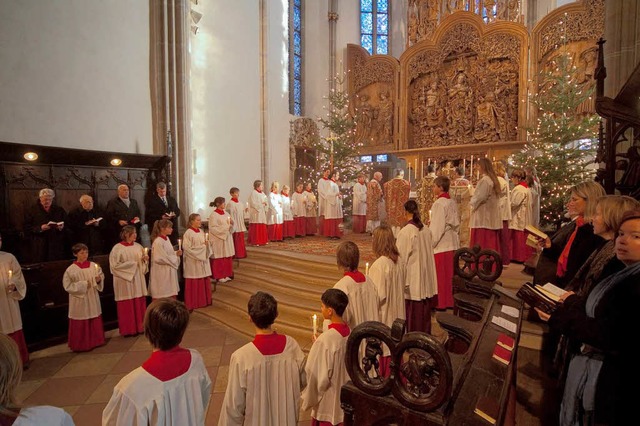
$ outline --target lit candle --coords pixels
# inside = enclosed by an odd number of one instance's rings
[[[417,157],[414,161],[414,180],[417,180]]]
[[[493,160],[491,161],[495,162],[495,156],[493,156]]]
[[[12,270],[8,270],[8,276],[9,280],[11,280],[13,273],[13,271]]]
[[[209,239],[209,234],[207,231],[204,236],[205,240],[205,243],[208,243]]]
[[[466,173],[466,159],[463,159],[463,168],[465,171]]]
[[[366,262],[365,271],[365,275],[368,275],[369,267],[369,262]]]
[[[96,272],[100,271],[99,270],[99,268],[98,264],[94,264]]]
[[[317,336],[317,314],[313,314],[312,318],[313,330],[313,335],[314,337]]]
[[[431,160],[432,159],[428,158],[428,166],[431,165]]]
[[[428,213],[429,213],[429,220],[431,220],[431,216],[432,212],[430,209]]]
[[[229,216],[228,215],[227,220],[227,221],[230,226],[231,217]]]
[[[474,156],[472,155],[471,154],[470,170],[470,178],[472,178],[473,172],[473,162]]]
[[[421,168],[420,172],[421,170],[420,177],[423,178],[424,176],[424,162],[425,161],[421,160]]]
[[[182,240],[180,239],[176,240],[178,241],[179,250],[182,250]]]
[[[249,207],[249,203],[247,201],[246,203],[246,209],[250,208]]]

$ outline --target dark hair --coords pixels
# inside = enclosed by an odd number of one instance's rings
[[[218,196],[220,197],[216,197],[209,205],[211,207],[217,207],[226,201],[224,197]]]
[[[254,189],[256,189],[262,184],[262,180],[255,180],[253,184]]]
[[[277,303],[276,299],[269,293],[258,291],[249,298],[248,305],[248,313],[255,326],[261,329],[265,329],[271,326],[274,322],[277,316],[278,316]]]
[[[633,209],[635,210],[631,210],[627,211],[623,214],[618,227],[618,228],[617,232],[622,225],[622,224],[629,220],[640,219],[640,209]]]
[[[465,172],[465,170],[463,166],[459,166],[455,168],[455,170],[456,174],[460,176],[464,176]]]
[[[153,348],[165,351],[173,348],[179,345],[183,337],[189,322],[189,311],[184,303],[172,298],[162,298],[153,301],[147,308],[144,318],[144,335],[149,341]]]
[[[235,187],[231,187],[229,191],[230,195],[231,195],[235,193],[239,193],[239,188]]]
[[[511,173],[511,178],[517,178],[520,182],[525,180],[526,175],[527,176],[524,170],[522,169],[514,169]]]
[[[333,288],[328,289],[322,294],[321,299],[322,303],[327,307],[333,309],[336,314],[341,317],[343,315],[346,308],[349,302],[348,296],[341,290]]]
[[[434,179],[434,184],[437,186],[441,187],[444,192],[448,192],[450,188],[450,181],[449,177],[445,176],[439,176]]]
[[[404,209],[409,213],[413,215],[413,216],[412,220],[419,229],[422,229],[424,226],[421,220],[417,202],[414,200],[408,200],[404,205]]]
[[[74,256],[78,253],[83,250],[87,250],[88,252],[88,246],[85,244],[81,243],[77,243],[73,245],[71,249]]]
[[[427,173],[434,173],[435,171],[435,166],[430,164],[427,167]]]
[[[132,225],[125,225],[121,230],[119,235],[121,240],[121,241],[125,241],[127,236],[134,234],[132,233],[137,233],[137,229]]]
[[[358,267],[359,261],[359,251],[358,247],[354,242],[350,241],[344,241],[338,246],[336,254],[337,260],[337,265],[341,267],[350,271],[356,271]]]

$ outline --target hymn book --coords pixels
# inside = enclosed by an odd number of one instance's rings
[[[533,235],[539,239],[546,240],[548,237],[548,235],[537,228],[531,225],[527,225],[525,228],[525,231]]]
[[[498,344],[495,345],[492,357],[498,361],[506,365],[510,365],[512,355],[512,351],[507,349],[502,346]]]
[[[496,424],[497,419],[499,415],[499,409],[500,409],[498,401],[494,398],[487,396],[481,396],[478,400],[475,407],[474,412],[475,413],[491,424]]]
[[[532,307],[537,308],[546,313],[551,314],[557,309],[558,305],[559,297],[546,290],[542,290],[540,286],[535,286],[530,283],[525,283],[517,292],[516,296]]]
[[[515,339],[503,333],[501,333],[498,338],[497,341],[497,345],[498,345],[510,351],[512,351],[514,348],[515,343]]]

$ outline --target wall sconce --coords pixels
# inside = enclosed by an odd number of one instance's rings
[[[110,162],[111,165],[116,166],[120,166],[122,164],[122,160],[118,158],[113,158]]]
[[[191,4],[192,3],[196,5],[198,5],[199,1],[200,0],[191,0]]]
[[[28,161],[34,161],[38,159],[38,155],[34,152],[28,152],[23,155],[23,157]]]
[[[192,20],[194,24],[198,24],[198,23],[201,19],[203,15],[200,13],[194,10],[191,10],[190,13]]]
[[[191,25],[191,30],[194,35],[196,35],[199,29],[200,28],[196,25]]]

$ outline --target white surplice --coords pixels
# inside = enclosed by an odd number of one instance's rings
[[[511,218],[511,209],[510,190],[508,180],[498,175],[498,180],[500,184],[500,188],[499,207],[501,219],[503,221],[507,220],[508,222]]]
[[[380,321],[391,328],[396,318],[406,319],[405,309],[404,286],[404,273],[401,262],[394,263],[389,257],[381,256],[375,260],[369,269],[368,278],[370,278],[374,285],[379,299],[380,307]]]
[[[366,282],[358,283],[351,277],[346,275],[336,283],[333,288],[341,290],[348,296],[349,302],[343,315],[343,319],[349,326],[352,331],[356,326],[366,321],[380,321],[379,298],[372,280],[367,277]]]
[[[68,267],[63,276],[63,287],[69,294],[69,310],[68,317],[75,320],[85,320],[97,317],[102,314],[99,293],[104,289],[104,275],[100,266],[91,261],[89,268],[81,268],[74,263]],[[98,275],[100,278],[100,283],[95,282]]]
[[[291,207],[292,213],[294,217],[306,217],[306,199],[305,192],[294,192],[291,196]]]
[[[511,196],[511,205],[510,207],[512,215],[511,219],[509,223],[509,228],[516,230],[523,231],[527,225],[532,224],[532,206],[531,193],[530,189],[521,185],[516,185],[512,191]]]
[[[128,300],[148,295],[147,285],[145,275],[148,270],[148,263],[142,259],[143,254],[143,248],[139,243],[134,243],[130,246],[119,243],[112,248],[109,258],[110,270],[113,276],[113,281],[115,301],[119,301]]]
[[[312,191],[306,191],[304,192],[306,203],[306,217],[317,217],[317,203],[318,205],[317,199],[315,195]]]
[[[304,367],[304,354],[295,340],[286,335],[286,343],[283,352],[275,355],[263,355],[252,342],[245,345],[234,352],[231,357],[228,376],[228,383],[218,425],[222,426],[231,425],[260,426],[297,425],[299,409],[300,391],[305,386]]]
[[[242,203],[231,200],[226,204],[225,210],[230,214],[233,221],[233,233],[241,232],[245,232],[247,231],[244,218],[244,211],[245,207]]]
[[[74,426],[75,424],[71,416],[64,410],[60,408],[51,406],[31,406],[20,409],[20,414],[13,424],[13,426],[35,426],[39,425],[56,426]]]
[[[143,368],[139,367],[121,379],[115,387],[111,398],[103,412],[102,419],[102,426],[182,425],[197,426],[204,425],[206,411],[211,391],[211,381],[201,356],[197,351],[191,350],[191,364],[188,371],[173,379],[163,382],[152,375]]]
[[[4,334],[10,334],[22,329],[22,323],[19,304],[18,301],[24,299],[27,289],[25,280],[21,270],[21,267],[14,255],[10,253],[0,251],[0,331]],[[16,288],[13,292],[8,289],[9,284],[14,284]],[[9,279],[9,271],[11,271],[11,279]]]
[[[282,205],[283,217],[283,221],[292,221],[294,216],[293,216],[291,199],[290,197],[283,194],[281,196]]]
[[[494,186],[493,181],[486,175],[484,175],[478,182],[470,201],[471,209],[470,228],[482,228],[495,230],[502,229],[503,225],[499,205],[499,199],[493,188]]]
[[[251,194],[249,201],[249,223],[267,224],[268,197],[263,192],[259,192],[254,189]]]
[[[318,182],[317,188],[318,196],[319,214],[324,216],[325,212],[325,206],[328,188],[330,179],[326,178],[321,178]]]
[[[400,261],[404,267],[405,273],[405,300],[421,301],[432,297],[438,293],[437,284],[437,280],[432,240],[430,231],[426,226],[420,229],[411,223],[409,223],[400,230],[396,239],[396,243],[400,256]]]
[[[228,213],[220,214],[214,210],[209,217],[209,243],[211,246],[210,257],[217,259],[231,257],[235,255],[235,248],[233,240],[233,236],[231,232],[230,217]]]
[[[332,180],[328,180],[326,185],[325,198],[325,204],[324,215],[325,219],[343,219],[342,202],[339,185]]]
[[[457,204],[454,200],[442,197],[438,197],[431,207],[431,218],[429,228],[432,240],[434,254],[457,250],[460,246],[459,230],[460,226],[460,218],[458,213]]]
[[[205,241],[205,233],[202,229],[197,232],[190,228],[184,233],[182,242],[183,254],[183,274],[184,278],[194,279],[208,277],[212,276],[209,259],[209,250],[208,245]]]
[[[267,225],[282,224],[283,222],[283,214],[282,197],[279,193],[270,192],[268,197],[269,203],[269,210],[267,216]]]
[[[367,202],[366,204],[367,196],[367,188],[366,184],[360,184],[358,181],[353,187],[353,208],[352,206],[353,215],[366,215],[367,211]]]
[[[151,259],[152,262],[149,281],[149,291],[153,299],[175,296],[179,293],[179,287],[177,271],[180,263],[180,257],[176,253],[170,240],[159,236],[152,242]]]
[[[305,369],[307,384],[301,396],[303,410],[311,409],[311,417],[319,421],[324,421],[336,425],[343,422],[344,414],[340,404],[340,394],[341,388],[349,379],[345,364],[346,345],[348,336],[343,336],[335,329],[331,328],[321,334],[312,346],[307,359]]]

